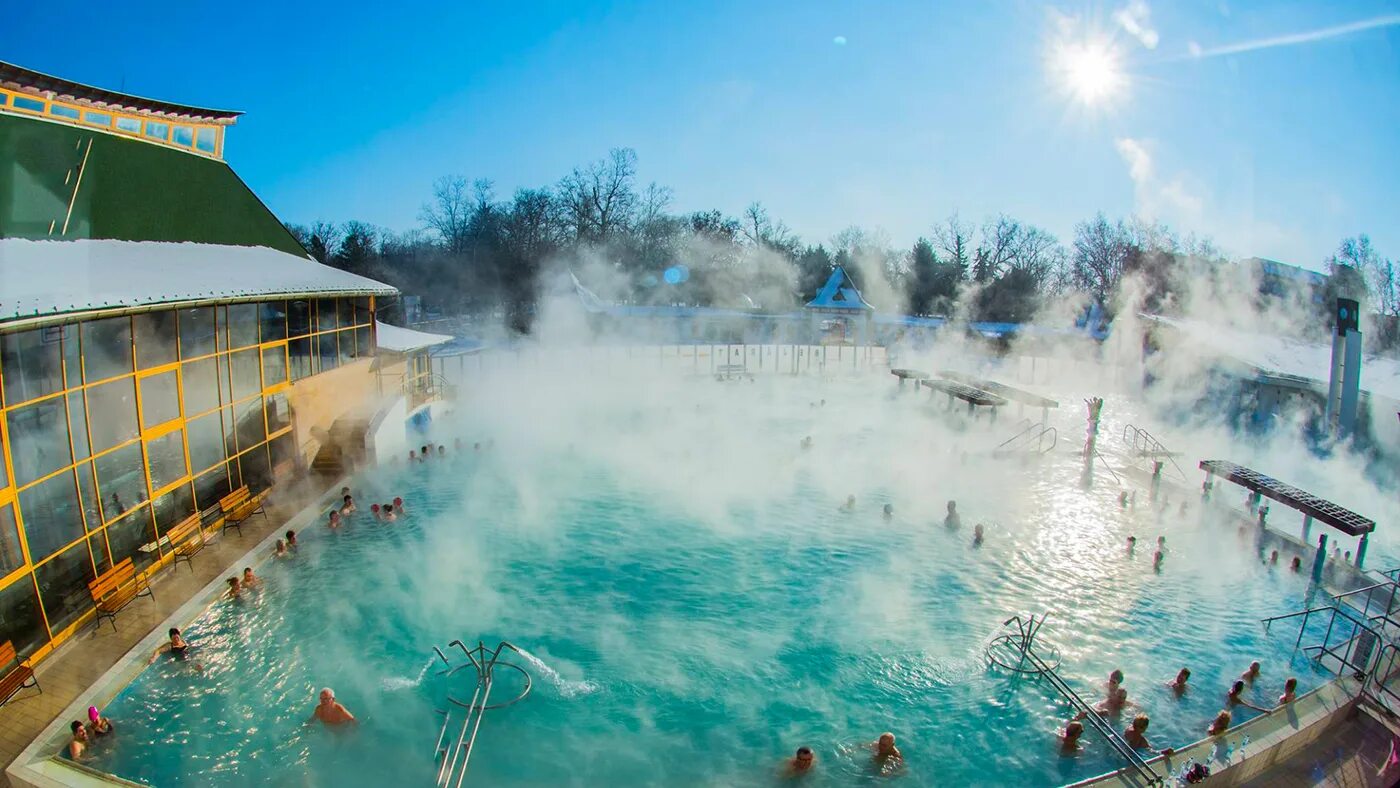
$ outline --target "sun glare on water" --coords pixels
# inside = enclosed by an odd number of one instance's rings
[[[1126,87],[1127,79],[1123,70],[1119,53],[1109,42],[1090,40],[1075,42],[1061,42],[1055,47],[1051,64],[1054,80],[1063,90],[1077,102],[1092,106],[1100,105],[1114,98]]]

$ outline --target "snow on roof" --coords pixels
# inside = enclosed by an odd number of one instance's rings
[[[103,309],[132,307],[205,299],[237,299],[263,296],[317,294],[394,295],[398,290],[380,282],[270,248],[191,243],[104,240],[42,241],[0,238],[0,321]]]
[[[1281,374],[1316,380],[1325,388],[1331,371],[1331,346],[1303,341],[1284,336],[1255,334],[1226,326],[1159,316],[1145,316],[1155,321],[1178,329],[1200,347],[1237,360],[1267,373]],[[1361,367],[1361,389],[1393,399],[1400,399],[1400,361],[1388,357],[1364,355]]]
[[[394,326],[376,320],[376,345],[378,349],[401,353],[407,353],[446,343],[456,339],[452,336],[422,332],[407,328]]]

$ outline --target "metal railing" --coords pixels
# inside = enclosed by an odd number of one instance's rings
[[[448,707],[437,711],[443,718],[433,757],[440,760],[436,782],[441,788],[460,788],[464,780],[477,735],[486,712],[512,705],[525,697],[531,691],[530,675],[519,665],[498,660],[501,652],[506,649],[521,653],[513,644],[503,641],[492,651],[487,651],[483,641],[470,650],[459,640],[454,640],[447,646],[459,648],[469,662],[454,666],[441,649],[434,646],[433,650],[447,667],[441,674],[450,676],[468,667],[474,668],[476,675],[475,689],[469,702],[447,695]],[[517,670],[524,678],[524,688],[514,697],[506,702],[494,704],[489,703],[494,681],[495,670],[498,666]],[[455,706],[464,710],[460,731],[454,741],[448,738]]]
[[[1400,634],[1400,621],[1393,617],[1397,610],[1396,606],[1397,596],[1400,596],[1400,585],[1392,580],[1382,582],[1333,596],[1333,602],[1337,605],[1345,605],[1359,612],[1363,619],[1371,623],[1380,622],[1382,634],[1386,634],[1385,626],[1396,627],[1396,634]]]
[[[1057,444],[1057,431],[1055,427],[1034,423],[1021,430],[994,448],[992,453],[1003,455],[1023,451],[1032,450],[1032,442],[1036,454],[1044,454],[1054,449]],[[1047,435],[1050,442],[1049,446],[1044,445]]]
[[[1262,619],[1267,634],[1273,623],[1302,617],[1294,647],[1312,655],[1315,662],[1339,676],[1349,672],[1359,680],[1364,680],[1371,674],[1380,651],[1376,646],[1385,644],[1381,634],[1370,627],[1366,621],[1354,615],[1347,607],[1335,604]],[[1313,616],[1327,616],[1327,628],[1320,643],[1302,646],[1308,623]],[[1327,663],[1325,656],[1335,660],[1335,665]],[[1342,619],[1341,630],[1337,628],[1338,618]],[[1342,636],[1334,640],[1334,632]]]
[[[1038,623],[1032,614],[1027,622],[1018,614],[1006,620],[1002,626],[1017,625],[1017,634],[1006,633],[993,639],[988,647],[987,656],[993,663],[1021,673],[1029,673],[1044,677],[1059,694],[1075,708],[1081,718],[1107,741],[1110,746],[1147,785],[1163,785],[1164,780],[1101,714],[1068,685],[1058,673],[1058,652],[1053,658],[1057,664],[1051,664],[1036,651],[1036,637],[1048,617],[1046,612]],[[1019,651],[1021,662],[1013,666],[997,658],[993,650],[997,645]]]
[[[436,400],[448,400],[455,399],[457,391],[457,386],[451,383],[442,375],[438,373],[425,373],[414,375],[406,373],[402,379],[401,390],[409,399],[411,410],[425,403]]]
[[[1120,437],[1124,443],[1129,443],[1132,450],[1142,457],[1151,458],[1162,458],[1168,461],[1184,481],[1188,477],[1176,462],[1172,453],[1164,444],[1148,431],[1130,423],[1125,425]]]

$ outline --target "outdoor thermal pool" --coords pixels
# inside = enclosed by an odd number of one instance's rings
[[[1042,636],[1064,653],[1063,675],[1087,697],[1099,698],[1109,670],[1124,669],[1130,699],[1150,714],[1153,744],[1178,747],[1202,737],[1231,680],[1257,657],[1265,672],[1249,699],[1264,706],[1292,673],[1309,690],[1320,682],[1284,634],[1264,635],[1259,618],[1301,608],[1306,579],[1267,565],[1220,515],[1203,515],[1196,498],[1122,509],[1114,480],[1103,472],[1089,491],[1079,484],[1084,412],[1073,395],[1055,418],[1061,444],[1037,463],[993,458],[984,452],[1014,427],[1008,415],[999,427],[951,425],[920,397],[892,397],[887,377],[837,382],[782,380],[721,384],[710,380],[618,381],[617,391],[485,381],[462,410],[479,414],[441,432],[450,456],[418,467],[393,462],[352,481],[361,509],[340,532],[308,527],[296,555],[259,565],[264,588],[242,599],[218,602],[185,629],[195,653],[187,662],[161,657],[104,709],[119,731],[96,745],[94,767],[153,785],[430,785],[446,686],[431,646],[507,639],[534,654],[535,689],[524,701],[485,717],[465,785],[768,785],[796,746],[811,745],[819,758],[812,786],[879,782],[861,745],[887,729],[899,736],[906,785],[1051,785],[1119,768],[1107,745],[1087,732],[1082,756],[1060,758],[1054,733],[1070,712],[1047,684],[987,668],[982,647],[1012,613],[1053,611]],[[333,687],[360,725],[335,731],[306,723],[321,686]],[[397,495],[406,498],[409,515],[393,525],[374,522],[364,509]],[[1189,665],[1194,689],[1178,700],[1162,684]],[[944,527],[945,502],[956,497],[963,527]],[[1152,542],[1168,538],[1163,568],[1152,570]],[[985,544],[971,544],[974,524],[985,524]],[[847,494],[857,495],[855,512],[838,511]],[[511,677],[502,673],[497,693],[512,694]],[[1123,549],[1129,533],[1141,540],[1135,555]]]

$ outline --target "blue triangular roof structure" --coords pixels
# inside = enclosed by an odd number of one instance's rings
[[[842,266],[838,265],[833,270],[827,281],[813,300],[805,305],[809,308],[843,310],[866,310],[873,311],[874,307],[865,300]]]

